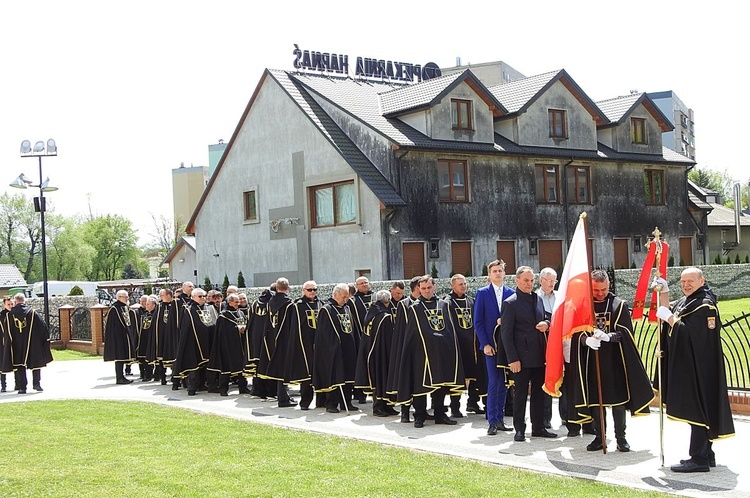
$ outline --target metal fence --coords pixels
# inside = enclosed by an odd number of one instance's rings
[[[733,317],[722,324],[722,343],[728,389],[739,391],[750,391],[750,312],[746,312],[739,317]],[[649,377],[653,379],[656,371],[657,360],[656,356],[657,344],[657,334],[658,326],[654,323],[650,323],[645,319],[633,323],[635,339]]]
[[[91,313],[89,308],[85,307],[78,307],[70,316],[70,322],[71,340],[78,340],[91,341],[92,337],[91,322]]]

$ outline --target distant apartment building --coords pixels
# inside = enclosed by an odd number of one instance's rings
[[[203,166],[194,166],[186,167],[183,162],[180,167],[172,170],[173,204],[174,225],[184,226],[191,216],[202,195],[209,178],[209,167]]]
[[[661,111],[670,119],[674,129],[663,133],[662,138],[663,145],[693,160],[696,160],[695,146],[694,111],[686,106],[672,90],[658,92],[648,93],[648,95]]]

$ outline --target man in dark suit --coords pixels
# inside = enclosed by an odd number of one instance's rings
[[[508,430],[503,421],[507,390],[504,370],[498,367],[496,355],[500,338],[496,332],[499,328],[505,300],[515,292],[503,284],[505,276],[505,263],[501,260],[494,260],[488,264],[488,271],[491,284],[478,290],[475,297],[474,312],[474,326],[478,342],[484,353],[488,379],[488,390],[485,403],[489,425],[487,435],[496,435],[498,430]],[[467,411],[471,411],[471,407],[467,407]]]
[[[504,308],[500,331],[505,354],[515,382],[513,405],[514,441],[524,441],[527,394],[531,383],[530,413],[532,428],[532,437],[555,438],[556,434],[547,430],[544,425],[544,394],[542,387],[544,382],[546,343],[546,333],[549,329],[549,322],[545,318],[544,306],[538,295],[532,292],[534,285],[534,274],[532,268],[522,265],[516,271],[516,293],[503,302]]]

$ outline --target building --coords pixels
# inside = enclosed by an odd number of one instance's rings
[[[691,209],[696,214],[705,236],[698,241],[701,258],[700,263],[707,264],[715,262],[718,256],[723,262],[728,258],[733,264],[737,258],[743,263],[750,255],[750,217],[747,213],[723,206],[720,196],[716,191],[698,186],[693,182],[689,180],[689,193]]]
[[[645,93],[594,103],[564,69],[489,86],[469,68],[412,84],[299,71],[265,70],[186,229],[196,236],[197,278],[214,280],[242,271],[249,286],[264,285],[283,275],[296,284],[310,278],[323,282],[352,281],[363,273],[377,280],[408,278],[435,269],[442,278],[456,272],[478,276],[487,262],[501,256],[512,273],[519,265],[560,268],[580,212],[587,212],[592,264],[620,268],[642,263],[649,234],[655,227],[692,261],[700,228],[688,210],[687,171],[695,162],[662,146],[662,134],[673,129],[669,119]]]
[[[687,107],[672,90],[659,92],[648,93],[648,95],[670,121],[674,129],[664,132],[662,137],[663,145],[695,161],[696,160],[695,143],[695,131],[694,114],[693,110]]]
[[[208,172],[209,168],[205,166],[194,166],[186,167],[183,162],[179,168],[172,169],[173,211],[175,226],[181,226],[185,224],[190,217],[202,195],[209,178]]]
[[[475,64],[471,63],[462,65],[459,57],[456,66],[449,68],[442,68],[442,74],[446,75],[461,72],[467,69],[471,69],[472,73],[483,82],[484,85],[489,87],[508,83],[526,78],[526,76],[508,64],[502,61]]]
[[[213,174],[226,148],[226,145],[222,139],[220,139],[217,144],[212,144],[208,146],[209,156],[209,162],[208,177],[210,178]],[[185,218],[186,220],[189,218]]]
[[[182,282],[185,281],[192,281],[196,284],[197,270],[195,243],[195,237],[190,235],[185,235],[180,238],[167,255],[162,262],[162,265],[169,264],[169,276],[171,280]]]
[[[0,264],[0,292],[3,295],[14,294],[18,292],[25,292],[29,288],[30,288],[19,269],[13,264]]]

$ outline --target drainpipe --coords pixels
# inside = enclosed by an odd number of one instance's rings
[[[394,144],[394,156],[396,163],[396,176],[397,174],[396,189],[398,194],[401,195],[401,159],[409,153],[409,149],[405,149],[400,155],[396,153],[398,146]]]
[[[391,235],[390,230],[390,223],[393,217],[397,212],[395,209],[385,215],[384,219],[383,228],[383,233],[385,237],[386,266],[386,281],[391,279],[390,244],[390,239]]]
[[[567,193],[567,167],[575,161],[572,157],[571,160],[564,164],[562,170],[562,182],[561,193],[563,197],[564,215],[564,224],[565,228],[566,244],[569,244],[571,240],[570,232],[569,219],[569,205]]]

